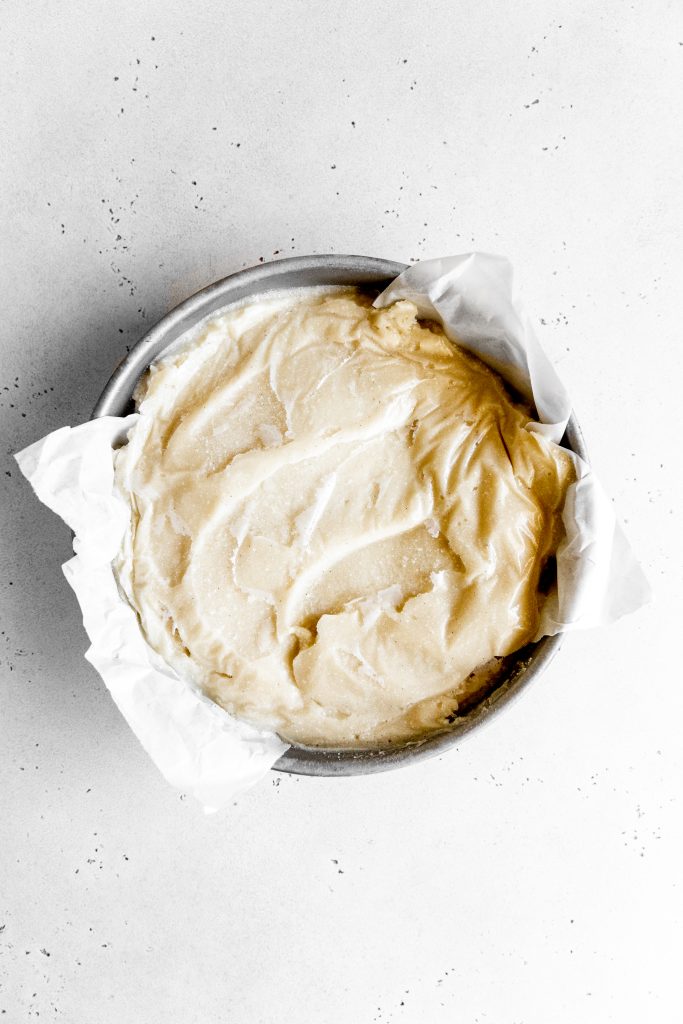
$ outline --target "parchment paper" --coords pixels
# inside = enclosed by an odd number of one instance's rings
[[[472,253],[424,261],[406,269],[374,302],[381,307],[403,298],[415,302],[421,315],[441,323],[448,336],[489,365],[536,407],[540,422],[529,422],[527,429],[544,435],[549,441],[560,444],[571,412],[571,401],[535,335],[515,288],[513,267],[505,257],[483,253]],[[557,549],[558,585],[544,605],[537,638],[571,629],[605,625],[640,607],[650,599],[650,588],[618,522],[613,507],[587,462],[571,452],[578,480],[569,489],[563,513],[566,537]]]
[[[273,732],[261,731],[230,716],[167,665],[145,641],[135,613],[121,595],[110,563],[117,553],[130,517],[129,509],[114,488],[113,452],[139,417],[134,415],[123,418],[107,416],[72,428],[64,426],[16,455],[17,462],[40,499],[74,530],[74,556],[62,569],[80,604],[84,625],[91,644],[85,655],[101,675],[114,700],[145,749],[166,778],[179,789],[193,794],[209,810],[218,809],[261,778],[288,747]]]
[[[275,735],[232,718],[168,666],[145,642],[136,615],[120,593],[111,564],[129,523],[129,509],[114,488],[113,453],[138,418],[134,416],[106,417],[77,426],[60,428],[16,455],[17,463],[41,500],[74,530],[74,556],[62,568],[79,601],[90,646],[85,657],[95,666],[135,734],[169,782],[199,799],[207,810],[220,809],[269,770],[288,746]],[[421,315],[441,322],[448,335],[491,366],[536,407],[540,422],[527,426],[556,444],[561,440],[571,409],[569,398],[535,336],[514,290],[512,266],[501,257],[478,253],[421,262],[407,269],[375,301],[382,306],[405,297],[416,303]],[[612,507],[587,463],[573,455],[578,480],[569,490],[563,516],[567,535],[557,552],[558,587],[545,604],[540,635],[608,623],[648,601],[649,587],[617,522]]]

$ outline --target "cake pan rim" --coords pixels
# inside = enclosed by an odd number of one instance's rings
[[[124,415],[130,404],[136,384],[149,365],[180,337],[207,317],[233,302],[268,292],[290,288],[340,284],[384,286],[406,268],[406,264],[377,257],[327,254],[292,257],[243,269],[209,284],[173,308],[143,335],[113,372],[93,409],[92,418]],[[272,767],[277,771],[310,776],[352,776],[396,769],[442,754],[508,706],[534,680],[540,676],[560,648],[562,634],[539,640],[521,664],[489,695],[448,729],[415,742],[379,749],[308,747],[292,744]],[[584,459],[588,456],[579,425],[572,412],[563,443]]]

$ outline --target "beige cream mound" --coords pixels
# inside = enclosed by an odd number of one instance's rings
[[[539,622],[539,573],[562,535],[560,512],[573,469],[567,456],[525,428],[529,413],[511,402],[500,380],[476,359],[451,344],[439,329],[417,322],[415,306],[405,301],[380,311],[355,292],[297,292],[230,311],[212,321],[192,343],[152,368],[129,443],[117,455],[117,478],[132,507],[130,533],[116,569],[151,646],[231,713],[279,732],[285,739],[317,745],[366,745],[395,741],[439,726],[482,680],[492,659],[514,652],[534,636]]]

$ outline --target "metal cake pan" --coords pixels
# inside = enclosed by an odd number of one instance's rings
[[[380,291],[407,267],[401,263],[372,257],[345,255],[321,255],[289,258],[240,271],[208,286],[186,300],[161,319],[135,346],[114,372],[97,401],[91,418],[111,415],[122,416],[133,410],[133,393],[138,381],[149,365],[186,332],[219,309],[249,297],[291,288],[331,285],[356,285]],[[292,744],[273,768],[287,773],[321,776],[336,776],[366,774],[398,767],[440,754],[506,706],[546,668],[561,646],[561,634],[527,646],[505,660],[503,673],[492,688],[457,716],[447,730],[407,744],[383,749],[311,748]],[[587,455],[578,423],[572,414],[562,443],[585,459]]]

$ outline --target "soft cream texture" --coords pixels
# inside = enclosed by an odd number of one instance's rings
[[[532,638],[539,622],[539,573],[561,536],[560,512],[573,469],[567,456],[527,429],[528,411],[512,403],[497,375],[448,341],[439,328],[417,322],[415,306],[405,301],[377,311],[363,295],[347,290],[336,294],[300,293],[259,301],[214,319],[190,345],[151,368],[140,407],[141,417],[117,458],[117,479],[132,505],[131,531],[117,566],[121,583],[151,645],[227,710],[299,742],[324,745],[367,745],[396,741],[439,726],[482,681],[492,660],[517,650]]]

